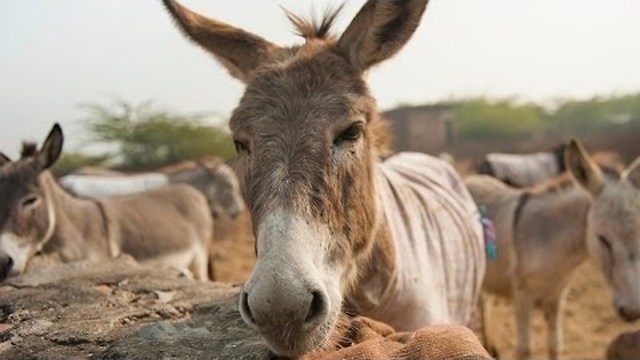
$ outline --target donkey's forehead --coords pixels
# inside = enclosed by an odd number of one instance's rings
[[[22,159],[5,165],[0,168],[0,188],[3,189],[8,186],[14,188],[24,185],[36,179],[40,175],[36,165],[32,157],[27,159]]]
[[[0,227],[4,224],[9,216],[16,201],[33,187],[38,177],[38,172],[30,160],[19,160],[19,161],[5,165],[0,168],[0,205]]]
[[[616,223],[628,223],[633,222],[640,226],[640,191],[623,181],[609,182],[603,192],[594,203],[593,208],[600,218],[605,222],[609,219]]]
[[[370,109],[371,103],[367,87],[364,81],[342,56],[336,54],[328,49],[304,56],[294,55],[290,58],[267,65],[257,72],[252,82],[248,85],[245,93],[231,120],[232,129],[253,123],[256,118],[266,118],[279,121],[292,122],[302,121],[310,115],[316,118],[329,120],[364,112]]]

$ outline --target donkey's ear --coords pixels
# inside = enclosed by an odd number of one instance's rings
[[[260,37],[229,25],[200,15],[182,6],[173,0],[162,0],[165,6],[176,22],[179,27],[186,36],[212,54],[229,71],[231,75],[247,83],[252,73],[269,55],[277,47]]]
[[[53,127],[46,139],[41,150],[37,153],[37,160],[39,165],[42,169],[46,169],[52,166],[58,159],[61,153],[63,144],[63,135],[61,127],[56,123]]]
[[[565,162],[568,170],[582,187],[594,196],[596,196],[600,194],[604,186],[604,180],[602,172],[595,162],[592,160],[583,146],[578,140],[572,139],[565,151]]]
[[[0,166],[4,165],[11,162],[11,159],[7,156],[4,153],[0,152]]]
[[[634,160],[626,169],[623,174],[623,178],[629,181],[633,185],[640,190],[640,156]]]
[[[426,8],[428,0],[368,0],[339,39],[337,46],[342,52],[346,54],[354,66],[363,71],[374,65],[395,55],[408,41],[415,31]]]

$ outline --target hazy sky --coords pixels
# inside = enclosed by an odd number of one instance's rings
[[[85,114],[77,105],[84,102],[108,101],[111,95],[136,104],[152,98],[160,105],[179,111],[229,113],[242,94],[242,84],[232,78],[204,52],[183,39],[158,0],[0,0],[0,150],[14,157],[22,139],[41,140],[54,122],[61,122],[69,141],[67,149],[74,149],[82,137],[82,119]],[[416,34],[401,54],[370,72],[370,85],[383,109],[402,103],[422,103],[473,95],[506,96],[549,103],[555,99],[640,91],[640,0],[433,0]],[[183,4],[209,16],[234,24],[280,44],[299,42],[278,6],[282,5],[301,14],[309,14],[313,5],[318,11],[337,1],[300,0],[182,0]],[[341,31],[365,0],[348,0],[338,26]]]

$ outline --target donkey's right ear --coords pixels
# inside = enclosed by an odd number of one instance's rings
[[[251,73],[263,62],[268,58],[269,54],[278,47],[260,37],[229,25],[200,15],[180,5],[174,0],[163,0],[164,5],[185,35],[190,39],[212,54],[229,71],[231,75],[246,83],[251,77]]]
[[[60,156],[62,149],[64,137],[60,125],[56,123],[53,127],[46,139],[41,150],[36,154],[37,161],[41,169],[46,169],[50,167],[57,161]]]
[[[11,159],[7,156],[4,153],[0,152],[0,166],[2,166],[6,164],[11,162]]]
[[[411,38],[418,26],[429,0],[368,0],[355,17],[340,38],[337,44],[339,50],[344,54],[356,68],[362,71],[395,55]]]
[[[596,196],[600,194],[604,186],[604,178],[602,172],[596,163],[592,160],[583,146],[577,139],[572,139],[571,141],[565,150],[565,162],[568,170],[580,185],[592,195]]]

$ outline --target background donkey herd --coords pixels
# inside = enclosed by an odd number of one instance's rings
[[[195,13],[170,0],[163,2],[183,34],[214,56],[235,77],[246,85],[246,91],[231,118],[230,126],[238,154],[231,167],[211,157],[144,174],[126,174],[88,168],[58,180],[48,171],[61,155],[64,139],[61,127],[55,125],[40,148],[25,143],[20,160],[0,155],[0,280],[49,263],[104,259],[128,253],[143,265],[177,268],[198,281],[215,280],[213,231],[220,213],[226,212],[233,217],[246,211],[250,214],[256,260],[239,299],[238,308],[245,323],[260,332],[270,349],[278,355],[296,356],[321,348],[344,310],[388,323],[398,330],[415,330],[427,325],[446,323],[475,327],[483,311],[482,291],[513,300],[517,322],[517,359],[530,357],[530,319],[533,308],[541,307],[548,326],[549,358],[562,357],[562,306],[574,270],[589,257],[597,264],[613,293],[613,307],[625,322],[640,319],[640,158],[629,165],[598,163],[576,139],[550,153],[525,156],[493,154],[474,173],[463,178],[450,164],[424,154],[410,153],[390,154],[388,125],[381,119],[363,76],[369,68],[397,54],[417,28],[428,1],[368,1],[340,37],[329,31],[340,9],[329,13],[321,22],[309,22],[295,15],[287,14],[306,42],[293,47],[280,47],[258,36]]]

